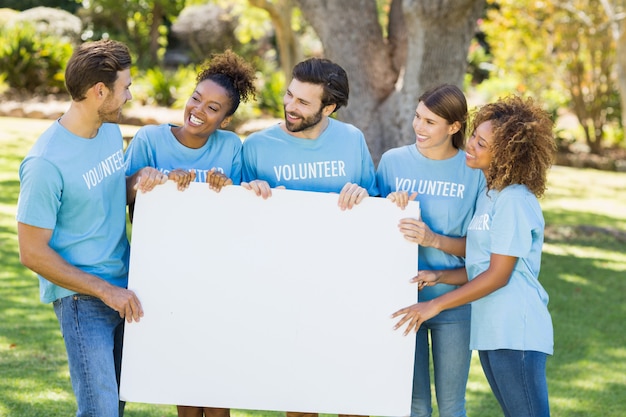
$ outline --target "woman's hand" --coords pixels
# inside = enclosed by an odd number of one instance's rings
[[[407,336],[412,330],[415,334],[419,329],[422,323],[440,313],[436,304],[432,301],[417,303],[393,313],[392,318],[401,317],[394,327],[394,331],[406,324],[407,326],[403,334]]]
[[[420,290],[427,286],[433,286],[437,284],[442,274],[442,271],[424,270],[420,270],[417,276],[413,277],[410,281],[412,283],[416,283],[418,286],[418,290]]]
[[[218,192],[225,186],[232,185],[233,181],[225,175],[217,171],[213,167],[207,174],[206,183],[209,183],[209,188],[217,192]]]
[[[423,246],[436,247],[436,241],[439,235],[431,231],[431,229],[421,219],[405,218],[400,220],[398,227],[400,231],[404,236],[405,239],[416,244]]]
[[[177,187],[179,191],[183,191],[189,187],[189,184],[195,180],[196,176],[195,170],[188,171],[181,169],[173,169],[168,175],[168,179],[175,181],[177,183]]]
[[[398,191],[396,192],[392,192],[388,194],[386,198],[395,203],[399,207],[404,210],[408,204],[409,201],[414,201],[418,194],[415,192],[410,195],[405,191]]]

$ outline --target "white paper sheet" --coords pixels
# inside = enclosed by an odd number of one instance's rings
[[[368,198],[351,210],[341,211],[337,205],[338,195],[276,189],[267,201],[238,186],[230,186],[217,193],[196,182],[181,193],[171,181],[149,193],[138,195],[133,224],[129,286],[140,298],[146,315],[140,322],[126,325],[120,397],[130,402],[215,406],[239,409],[313,412],[389,416],[405,416],[410,412],[415,338],[392,330],[396,320],[389,317],[395,311],[416,301],[417,288],[407,282],[417,271],[417,247],[403,239],[397,228],[398,219],[418,216],[419,204],[412,201],[404,212],[386,199]]]

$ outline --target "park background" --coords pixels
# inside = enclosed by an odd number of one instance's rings
[[[36,277],[19,264],[14,210],[19,190],[18,165],[39,134],[69,106],[63,88],[63,67],[73,48],[79,42],[108,37],[128,43],[134,56],[132,100],[126,107],[123,134],[130,139],[138,127],[146,123],[180,122],[183,104],[192,90],[197,69],[210,54],[231,48],[256,66],[259,80],[257,100],[241,107],[232,128],[244,138],[249,133],[282,117],[282,96],[292,65],[309,56],[324,56],[341,64],[349,74],[351,89],[350,104],[336,116],[363,129],[375,161],[388,148],[415,141],[410,125],[419,94],[430,85],[448,81],[463,87],[472,107],[512,93],[536,98],[553,115],[560,156],[549,175],[549,187],[542,203],[547,224],[541,280],[551,297],[549,306],[555,326],[555,354],[547,364],[553,416],[622,416],[626,411],[626,338],[624,334],[626,250],[626,164],[623,123],[625,65],[624,0],[547,1],[511,0],[349,0],[341,1],[293,0],[169,1],[147,0],[36,1],[24,0],[0,0],[0,116],[0,134],[0,416],[68,416],[75,412],[62,340],[51,306],[39,303]],[[488,417],[501,415],[475,357],[468,387],[468,414]],[[129,403],[127,416],[175,416],[175,407]],[[280,416],[271,412],[234,410],[234,417]]]

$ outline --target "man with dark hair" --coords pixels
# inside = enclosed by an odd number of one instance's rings
[[[127,46],[116,41],[104,40],[82,44],[75,50],[66,67],[66,87],[72,98],[69,109],[43,133],[23,161],[19,171],[21,184],[17,214],[20,261],[39,276],[41,302],[53,303],[66,346],[71,379],[78,406],[77,416],[119,417],[123,415],[124,403],[118,399],[124,320],[138,322],[143,313],[138,297],[127,288],[129,248],[126,232],[126,180],[123,160],[123,139],[118,125],[123,105],[132,98],[129,90],[131,58]]]
[[[292,79],[283,98],[285,122],[252,134],[244,141],[243,154],[242,186],[254,190],[257,194],[266,198],[271,194],[271,189],[279,186],[297,190],[340,193],[339,205],[342,209],[351,208],[369,195],[377,195],[374,164],[362,132],[354,126],[329,117],[348,102],[349,90],[348,77],[343,68],[327,59],[311,58],[296,65],[292,72]]]
[[[342,209],[350,209],[367,197],[378,195],[375,180],[375,168],[362,132],[354,126],[329,117],[341,107],[347,105],[349,93],[348,77],[343,68],[327,59],[311,58],[296,65],[292,72],[292,79],[283,98],[285,122],[281,123],[250,135],[243,143],[242,186],[265,198],[271,196],[271,188],[282,187],[296,190],[339,193],[338,205]],[[287,417],[317,417],[317,413],[287,412]]]

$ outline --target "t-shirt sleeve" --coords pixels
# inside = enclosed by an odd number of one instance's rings
[[[233,158],[231,168],[231,173],[230,178],[233,182],[234,185],[240,185],[242,178],[242,146],[237,146],[233,153]]]
[[[48,161],[42,158],[37,157],[28,158],[21,164],[19,173],[20,177],[20,192],[18,200],[17,213],[16,218],[18,222],[41,228],[50,229],[54,229],[56,225],[58,211],[60,207],[63,188],[61,176],[56,167]]]
[[[369,196],[378,196],[379,193],[376,182],[376,172],[372,158],[364,138],[363,137],[362,144],[362,177],[360,186],[364,187],[368,192]]]
[[[519,257],[524,257],[530,252],[532,243],[532,232],[533,228],[531,219],[532,213],[524,195],[517,194],[501,193],[495,204],[490,232],[491,238],[491,251],[498,254]]]
[[[388,170],[387,155],[383,154],[379,162],[376,173],[376,184],[378,193],[380,197],[387,197],[392,191],[390,185],[389,187],[390,182],[388,179]]]
[[[134,137],[131,141],[127,148],[124,156],[126,176],[132,175],[143,167],[149,166],[154,167],[155,165],[150,148],[149,142],[147,136],[147,130],[142,128],[138,130]]]
[[[241,181],[245,182],[249,182],[258,179],[256,169],[256,163],[255,158],[256,158],[253,141],[254,140],[251,135],[243,142],[242,155]]]

